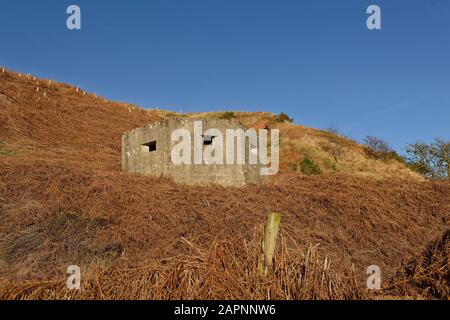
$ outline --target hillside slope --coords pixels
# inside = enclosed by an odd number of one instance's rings
[[[113,154],[118,154],[122,132],[157,121],[162,118],[173,117],[219,118],[223,113],[181,114],[160,110],[147,110],[129,104],[113,102],[68,85],[10,72],[0,73],[0,135],[3,145],[7,141],[16,152],[31,146],[36,157],[40,156],[49,158],[84,162],[87,156],[92,166],[109,170],[120,168],[120,158],[112,159]],[[234,116],[248,126],[258,128],[259,124],[266,123],[272,128],[279,128],[281,136],[281,168],[283,172],[293,172],[305,156],[314,159],[325,173],[343,173],[376,178],[402,178],[420,181],[421,177],[402,164],[394,160],[388,162],[370,158],[365,152],[365,148],[351,140],[323,131],[285,123],[276,123],[274,115],[267,113],[250,113],[236,112]]]
[[[270,128],[280,130],[280,164],[282,172],[292,172],[301,173],[300,169],[302,160],[306,157],[315,161],[320,168],[321,172],[326,174],[343,173],[363,177],[370,177],[376,179],[399,178],[417,181],[424,181],[423,177],[409,169],[405,164],[393,159],[383,161],[372,156],[367,148],[348,138],[338,134],[284,122],[278,122],[275,114],[258,112],[232,112],[234,117],[249,127],[257,129]],[[211,112],[207,113],[181,115],[185,117],[206,118],[219,118],[225,116],[224,112]],[[178,116],[171,112],[168,116]]]
[[[425,182],[398,162],[388,163],[366,158],[362,147],[351,141],[317,130],[273,122],[272,115],[263,113],[236,114],[247,125],[257,127],[263,120],[281,128],[282,143],[288,145],[280,156],[289,160],[283,164],[283,173],[258,185],[240,189],[217,187],[193,187],[177,185],[169,180],[128,175],[121,172],[121,136],[123,132],[166,117],[178,116],[169,112],[143,109],[127,104],[112,102],[69,86],[0,70],[0,297],[16,297],[17,292],[39,298],[67,297],[65,292],[57,294],[45,286],[60,284],[68,265],[78,264],[88,274],[116,274],[103,280],[100,290],[86,297],[135,297],[131,294],[108,291],[121,274],[133,284],[133,276],[150,266],[159,272],[176,272],[176,280],[167,278],[174,286],[155,286],[159,291],[138,291],[137,297],[158,298],[264,298],[266,293],[242,291],[243,280],[233,288],[220,287],[221,280],[207,278],[211,274],[241,275],[243,279],[256,269],[257,245],[251,246],[268,212],[277,211],[283,214],[282,237],[290,245],[287,251],[277,250],[278,261],[288,253],[293,264],[304,256],[295,252],[307,252],[310,245],[317,246],[319,256],[331,259],[333,267],[342,275],[352,271],[363,286],[367,266],[378,264],[386,275],[394,275],[403,258],[420,254],[424,246],[445,231],[450,222],[450,184],[446,182]],[[306,154],[315,158],[326,168],[327,152],[317,146],[325,143],[341,143],[346,151],[336,164],[336,173],[313,177],[307,177],[290,170],[292,164]],[[339,295],[338,290],[323,296],[313,290],[310,295],[287,295],[286,290],[274,291],[278,298],[357,297],[361,295]],[[184,271],[193,277],[206,277],[197,295],[192,293],[198,283],[192,279],[183,287]],[[212,117],[219,114],[196,115]]]

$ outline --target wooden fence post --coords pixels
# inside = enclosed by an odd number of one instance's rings
[[[269,216],[265,226],[264,237],[262,244],[263,256],[260,260],[258,266],[260,274],[264,277],[268,275],[269,269],[272,265],[276,245],[281,221],[281,214],[273,212]]]

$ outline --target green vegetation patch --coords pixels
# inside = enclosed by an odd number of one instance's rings
[[[275,116],[275,121],[279,123],[293,123],[291,122],[295,121],[286,114],[282,112],[282,113],[279,114]]]
[[[230,111],[227,111],[223,113],[220,117],[220,119],[225,119],[227,120],[236,118],[236,116],[234,112]]]
[[[9,148],[7,146],[5,142],[0,140],[0,156],[14,156],[16,155],[16,151],[12,150]]]
[[[303,174],[310,175],[320,175],[322,172],[320,166],[312,159],[308,157],[305,157],[301,163],[300,168],[300,169]]]

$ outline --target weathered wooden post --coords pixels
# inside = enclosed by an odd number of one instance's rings
[[[262,244],[263,255],[262,255],[258,264],[259,274],[264,277],[268,275],[269,269],[272,266],[274,254],[278,236],[281,220],[281,214],[273,212],[269,216],[265,226],[264,237]]]

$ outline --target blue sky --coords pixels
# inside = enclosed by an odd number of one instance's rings
[[[370,0],[311,0],[307,1],[257,0],[128,0],[73,0],[10,1],[0,0],[0,65],[14,70],[81,86],[87,90],[112,99],[134,103],[147,108],[157,107],[186,112],[232,110],[287,112],[298,124],[322,129],[333,125],[359,141],[366,135],[378,135],[400,151],[406,144],[419,139],[429,141],[435,137],[450,138],[450,0],[402,0],[392,1]],[[66,27],[66,8],[71,4],[80,5],[82,12],[82,31],[69,31]],[[380,5],[382,12],[382,30],[371,31],[366,28],[366,8],[372,4]]]

